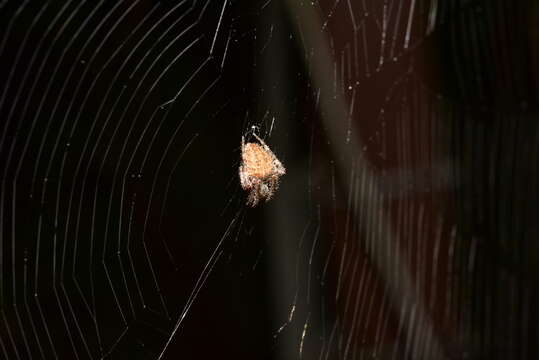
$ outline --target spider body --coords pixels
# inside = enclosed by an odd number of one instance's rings
[[[243,189],[249,192],[247,200],[247,204],[252,207],[256,206],[261,200],[268,201],[274,194],[278,187],[280,177],[286,173],[286,169],[269,148],[262,139],[255,134],[253,134],[260,144],[250,142],[245,144],[245,138],[242,136],[242,161],[239,170],[240,183]]]

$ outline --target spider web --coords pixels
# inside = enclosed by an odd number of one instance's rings
[[[539,140],[535,118],[536,6],[531,2],[451,0],[209,1],[15,1],[0,1],[0,153],[2,177],[0,197],[0,352],[5,359],[50,358],[196,358],[355,359],[406,359],[533,358],[536,353],[536,232],[537,176],[535,166]],[[241,136],[254,131],[265,140],[287,169],[275,198],[251,210],[238,181]]]

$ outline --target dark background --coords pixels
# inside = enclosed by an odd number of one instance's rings
[[[170,358],[357,359],[533,359],[537,357],[538,181],[537,69],[539,8],[531,1],[276,1],[7,1],[0,2],[0,230],[0,356],[7,359],[52,358],[166,359]],[[241,137],[254,129],[269,145],[288,170],[274,199],[255,208],[247,208],[237,173],[241,158]]]

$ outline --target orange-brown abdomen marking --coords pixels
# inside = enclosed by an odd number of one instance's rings
[[[270,175],[274,172],[273,160],[272,155],[265,151],[263,147],[255,143],[247,143],[244,150],[243,157],[243,164],[245,173],[258,178],[264,178]]]

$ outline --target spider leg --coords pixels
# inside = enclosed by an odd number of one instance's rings
[[[275,169],[275,172],[279,174],[280,175],[284,175],[286,172],[286,170],[280,161],[275,157],[274,156],[274,160],[273,165]]]
[[[252,206],[250,207],[255,207],[259,201],[259,197],[257,193],[255,191],[251,191],[248,196],[247,199],[247,205]]]
[[[251,186],[251,182],[250,182],[248,177],[243,170],[243,166],[240,166],[239,173],[241,187],[245,189]]]

